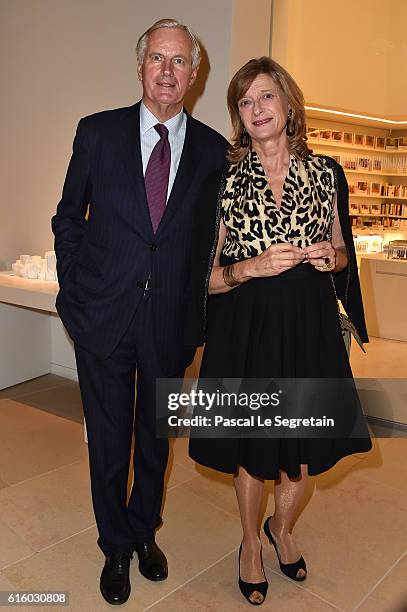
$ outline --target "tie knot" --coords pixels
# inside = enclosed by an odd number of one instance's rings
[[[166,139],[168,136],[168,128],[163,124],[159,123],[154,126],[154,128],[157,132],[159,135],[161,139]]]

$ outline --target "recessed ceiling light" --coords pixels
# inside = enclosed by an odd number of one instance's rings
[[[305,110],[312,110],[324,113],[337,115],[355,118],[357,118],[391,124],[392,125],[407,125],[407,121],[399,121],[364,115],[347,112],[331,110],[318,107],[310,106],[305,106]]]

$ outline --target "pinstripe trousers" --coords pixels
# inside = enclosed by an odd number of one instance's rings
[[[168,458],[168,439],[155,438],[155,378],[173,376],[182,377],[184,372],[171,372],[160,364],[156,351],[153,330],[151,297],[148,291],[137,308],[129,327],[114,351],[108,358],[102,360],[75,344],[75,349],[79,381],[87,429],[93,506],[99,533],[98,544],[106,556],[117,551],[133,551],[136,543],[150,540],[154,535],[154,531],[163,522],[160,515],[163,494],[164,476]],[[133,454],[134,482],[128,499],[128,482],[133,428],[134,432],[134,450]]]

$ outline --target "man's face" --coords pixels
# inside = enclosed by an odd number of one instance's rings
[[[192,43],[186,32],[179,28],[161,28],[152,32],[149,37],[143,63],[138,69],[138,74],[143,86],[143,100],[149,110],[159,118],[164,115],[172,116],[181,110],[185,94],[195,80],[197,73],[197,69],[192,70]]]

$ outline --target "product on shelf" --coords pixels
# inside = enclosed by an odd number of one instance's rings
[[[332,132],[332,130],[328,129],[319,129],[319,135],[320,139],[325,140],[331,140]]]
[[[357,171],[358,167],[358,158],[353,156],[340,156],[340,162],[344,169]]]
[[[343,141],[343,133],[342,131],[332,130],[331,135],[331,140],[340,143],[344,142]]]
[[[354,134],[351,132],[344,132],[343,137],[343,143],[349,145],[353,145],[354,141]]]
[[[357,181],[356,184],[356,193],[365,195],[369,195],[370,193],[370,185],[368,182],[364,181]]]
[[[387,257],[390,259],[407,259],[407,240],[395,240],[389,242],[387,246]]]
[[[351,224],[353,227],[364,228],[371,228],[382,229],[386,228],[391,230],[398,229],[403,231],[407,229],[407,219],[397,214],[393,215],[380,213],[378,207],[380,205],[369,205],[365,204],[363,205],[359,205],[358,210],[350,208]]]
[[[331,142],[345,146],[353,145],[358,148],[365,147],[369,149],[376,149],[384,151],[407,150],[407,137],[375,136],[358,132],[343,131],[326,128],[318,128],[311,126],[307,126],[306,129],[307,138],[316,141],[328,143]]]
[[[357,161],[357,167],[363,171],[370,171],[371,169],[371,159],[367,157],[359,157]]]
[[[383,251],[383,237],[379,235],[370,235],[362,236],[354,236],[354,241],[355,249],[356,253],[378,253]]]
[[[393,137],[387,137],[385,143],[385,148],[391,150],[396,150],[398,147],[398,139]]]
[[[396,197],[403,198],[407,197],[407,185],[395,184],[389,183],[385,183],[387,184],[382,185],[382,191],[381,195],[392,197]]]
[[[372,170],[374,171],[381,172],[382,170],[382,160],[379,158],[372,158]]]
[[[336,155],[340,160],[339,162],[345,170],[358,171],[362,173],[385,173],[407,175],[407,156],[391,157],[384,155],[382,156],[378,156],[374,153],[368,156],[359,156],[351,153],[347,154]]]
[[[393,203],[385,202],[381,204],[381,214],[386,215],[403,217],[407,217],[407,205],[400,203]]]

